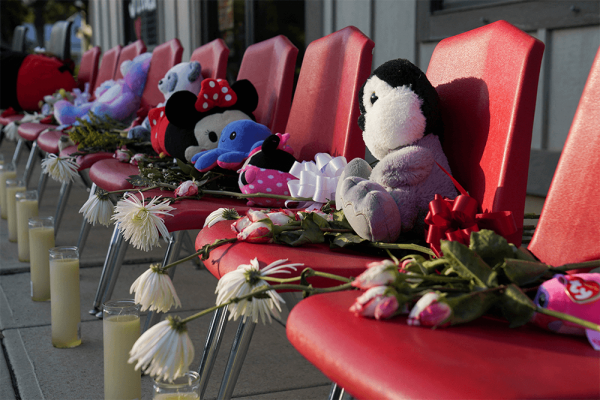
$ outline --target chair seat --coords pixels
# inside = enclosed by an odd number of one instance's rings
[[[171,212],[172,216],[163,216],[165,225],[169,232],[173,232],[183,230],[198,229],[202,227],[207,216],[214,211],[221,207],[234,208],[241,214],[245,214],[250,207],[246,206],[246,200],[241,200],[230,198],[218,198],[210,196],[206,196],[199,200],[193,200],[187,199],[178,201],[170,205],[176,209]],[[150,198],[158,196],[167,197],[174,197],[174,191],[155,189],[142,192],[143,198]]]
[[[19,114],[17,115],[13,115],[5,117],[0,117],[0,124],[4,126],[8,125],[12,122],[19,121],[24,118],[24,115],[23,114]]]
[[[295,247],[273,244],[255,244],[244,242],[235,242],[237,243],[223,245],[211,251],[209,259],[203,263],[211,273],[219,279],[225,274],[235,269],[241,264],[248,264],[250,260],[256,257],[266,265],[280,259],[286,259],[294,263],[304,263],[304,267],[298,269],[298,275],[304,268],[309,267],[321,272],[330,273],[346,277],[356,277],[365,270],[368,263],[382,260],[382,258],[344,249],[336,250],[331,250],[328,245],[318,244]],[[218,239],[234,238],[237,234],[230,228],[232,221],[222,221],[209,228],[205,228],[200,231],[196,239],[195,246],[197,250],[206,244],[211,244]],[[319,278],[310,278],[309,282],[316,287],[329,287],[340,283],[331,279]]]
[[[114,153],[108,152],[99,152],[97,153],[93,153],[77,157],[76,161],[80,167],[79,166],[79,171],[87,169],[97,162],[105,159],[112,158]],[[70,146],[60,151],[60,157],[67,157],[74,153],[78,151],[77,146]]]
[[[434,330],[406,325],[406,316],[384,321],[356,317],[347,310],[359,294],[355,292],[336,293],[311,296],[298,304],[291,312],[287,321],[287,336],[296,349],[327,376],[358,399],[451,398],[600,398],[600,353],[593,350],[584,338],[556,334],[531,326],[510,329],[506,322],[484,317],[467,324]]]
[[[40,135],[37,139],[38,146],[44,151],[48,153],[57,154],[59,153],[59,149],[58,145],[61,137],[65,135],[63,131],[50,130]]]
[[[50,124],[46,124],[31,122],[21,124],[18,128],[18,134],[24,139],[29,141],[33,141],[37,140],[41,132],[47,129],[52,129],[57,127],[57,125]]]
[[[134,187],[126,180],[132,175],[139,175],[139,168],[129,163],[124,163],[120,162],[115,159],[106,159],[95,163],[91,167],[89,172],[90,178],[97,186],[105,190],[110,191],[130,189]]]

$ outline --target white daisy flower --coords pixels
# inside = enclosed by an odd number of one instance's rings
[[[130,293],[135,293],[135,302],[141,305],[141,311],[149,310],[152,311],[166,312],[170,310],[172,306],[181,307],[181,302],[177,295],[173,284],[167,272],[162,270],[160,264],[151,264],[150,268],[136,279],[130,288]]]
[[[127,363],[136,363],[135,368],[137,370],[141,368],[149,375],[170,382],[189,371],[189,366],[193,360],[194,356],[194,348],[187,332],[186,324],[180,322],[181,320],[177,317],[167,317],[167,319],[160,322],[146,331],[135,343],[130,352],[130,357]]]
[[[210,213],[206,219],[203,227],[211,227],[218,222],[225,220],[236,220],[241,217],[235,209],[220,208]]]
[[[11,122],[2,129],[5,134],[6,139],[12,141],[16,141],[18,133],[18,125],[14,122],[15,121]]]
[[[50,175],[53,179],[63,183],[74,180],[72,179],[77,176],[79,167],[72,157],[58,157],[54,154],[49,154],[42,162],[42,167],[43,173]]]
[[[109,198],[107,193],[99,190],[92,196],[90,196],[86,202],[78,212],[82,213],[85,219],[94,226],[97,223],[107,226],[111,225],[111,217],[113,213],[113,206]]]
[[[224,304],[233,298],[238,298],[270,285],[265,281],[260,277],[272,275],[276,273],[291,273],[285,268],[296,270],[296,266],[304,265],[300,263],[282,265],[287,259],[277,260],[261,270],[257,258],[251,260],[249,265],[240,265],[237,269],[226,274],[219,280],[216,290],[217,296],[216,305]],[[286,303],[276,291],[272,290],[261,295],[260,298],[253,297],[229,304],[228,307],[230,314],[229,319],[237,320],[241,315],[244,319],[251,318],[254,323],[258,323],[259,314],[264,325],[266,316],[271,323],[271,313],[278,318],[281,308],[280,303]]]
[[[160,246],[159,241],[159,231],[166,241],[171,237],[160,215],[167,215],[171,216],[170,211],[174,210],[166,199],[162,202],[158,203],[160,197],[154,197],[147,205],[134,194],[127,193],[124,199],[119,201],[115,207],[115,212],[112,219],[118,222],[119,229],[126,240],[130,241],[134,247],[146,251],[151,250],[153,246]]]

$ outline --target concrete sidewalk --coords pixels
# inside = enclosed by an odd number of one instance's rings
[[[103,399],[103,358],[102,321],[89,314],[101,272],[112,229],[101,226],[93,227],[80,259],[81,317],[82,345],[72,349],[57,349],[51,345],[50,302],[33,302],[30,297],[30,283],[29,264],[17,261],[17,244],[8,242],[7,220],[0,220],[0,336],[2,351],[0,355],[0,398],[4,400],[21,399]],[[243,399],[325,399],[331,382],[299,354],[286,339],[284,320],[268,325],[258,324],[233,397]],[[214,305],[217,280],[208,272],[190,262],[179,265],[173,281],[183,306],[176,314],[186,316]],[[132,298],[128,291],[133,281],[148,268],[149,262],[161,260],[166,246],[163,242],[161,247],[146,253],[130,247],[112,298]],[[89,196],[81,181],[77,181],[72,190],[64,217],[58,231],[56,245],[76,245],[83,216],[77,212]],[[237,324],[232,322],[227,328],[216,365],[206,392],[207,400],[216,397]],[[197,353],[191,368],[198,368],[210,319],[209,315],[189,324],[189,331]],[[50,178],[40,206],[40,216],[54,216],[60,185]],[[152,399],[152,378],[144,376],[142,380],[142,399]],[[11,160],[16,144],[4,140],[0,147],[5,160]],[[40,173],[39,159],[28,188],[35,189]],[[17,174],[22,175],[29,150],[22,152]],[[194,240],[197,230],[191,233]]]

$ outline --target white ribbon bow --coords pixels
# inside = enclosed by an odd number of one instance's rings
[[[328,199],[335,199],[335,193],[339,177],[347,164],[345,157],[341,156],[333,158],[328,153],[317,153],[315,156],[315,161],[305,162],[295,162],[289,172],[292,175],[300,180],[296,180],[288,181],[288,186],[291,196],[296,197],[307,197],[311,198],[318,203],[326,203]]]

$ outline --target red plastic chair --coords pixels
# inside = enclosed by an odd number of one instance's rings
[[[358,91],[371,73],[372,53],[374,43],[354,27],[348,27],[315,41],[308,46],[303,62],[286,130],[291,134],[290,141],[296,157],[302,160],[313,160],[316,152],[324,152],[349,158],[364,157],[364,144],[357,121],[359,113],[358,104]],[[303,262],[306,267],[313,267],[325,272],[330,272],[348,276],[354,275],[364,270],[366,263],[382,259],[349,251],[332,253],[326,245],[313,245],[302,248],[274,245],[256,245],[245,243],[222,246],[212,251],[204,266],[219,280],[223,275],[260,254],[259,261],[265,265],[279,259],[288,259],[293,262]],[[239,347],[233,347],[219,393],[219,398],[231,398],[255,325],[249,322],[240,324],[235,342]],[[221,334],[226,323],[226,312],[220,310],[214,314],[201,365],[201,392],[205,389],[220,344]],[[228,222],[221,222],[200,232],[196,240],[196,249],[217,239],[235,237]],[[331,286],[334,282],[327,279],[315,279],[310,282],[317,287]]]
[[[328,377],[359,399],[434,398],[600,398],[600,355],[583,338],[552,333],[532,326],[510,329],[507,322],[485,318],[464,325],[434,330],[407,326],[405,316],[383,322],[355,317],[347,310],[357,296],[354,291],[309,297],[294,308],[287,321],[287,335],[293,345]],[[560,265],[569,262],[582,262],[600,258],[599,214],[588,210],[597,210],[600,204],[594,189],[598,181],[600,141],[597,128],[600,123],[600,50],[597,55],[583,93],[529,250],[547,264]]]
[[[117,45],[104,53],[101,60],[97,78],[94,85],[90,89],[92,95],[97,87],[102,83],[108,80],[113,79],[117,70],[119,56],[121,52],[122,47],[121,45]]]
[[[125,61],[129,61],[132,60],[139,55],[146,52],[147,48],[143,41],[140,39],[122,48],[119,55],[116,68],[115,73],[113,77],[114,80],[122,79],[123,75],[120,69],[121,64]]]
[[[89,90],[91,91],[95,86],[99,71],[99,62],[101,51],[100,47],[96,46],[89,50],[84,53],[81,60],[79,69],[77,77],[77,81],[79,89],[83,91],[85,88],[85,83],[89,83]]]
[[[204,78],[221,79],[226,79],[228,55],[230,51],[223,39],[219,38],[197,48],[191,55],[190,61],[197,61],[201,64],[202,70],[202,75]]]
[[[288,119],[292,100],[293,81],[295,66],[298,50],[284,35],[278,36],[249,46],[244,53],[237,80],[248,79],[256,88],[259,95],[259,102],[254,114],[257,121],[269,127],[273,133],[283,133]]]

